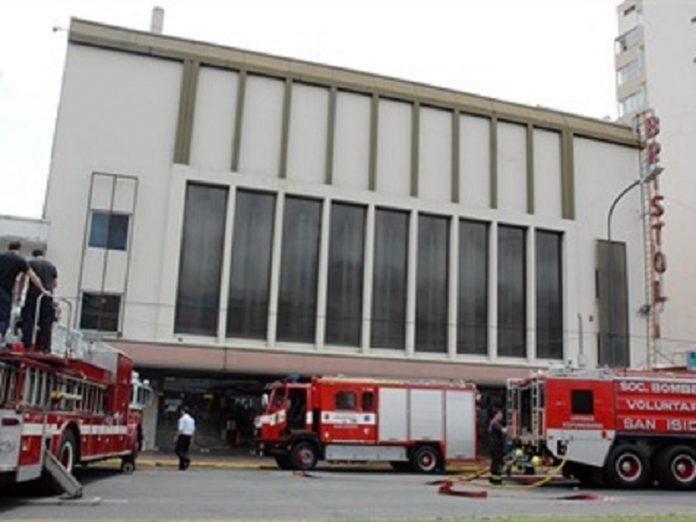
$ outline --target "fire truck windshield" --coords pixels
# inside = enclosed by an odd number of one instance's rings
[[[285,387],[280,387],[275,389],[274,389],[271,396],[270,405],[269,411],[275,411],[283,406],[285,399]]]

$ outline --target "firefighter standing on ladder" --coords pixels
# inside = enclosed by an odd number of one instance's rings
[[[503,413],[501,409],[496,409],[490,422],[488,428],[489,448],[491,460],[490,475],[490,482],[493,484],[502,484],[502,478],[506,428],[502,426]]]

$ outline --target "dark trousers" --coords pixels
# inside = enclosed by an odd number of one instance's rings
[[[190,464],[190,460],[188,456],[191,440],[191,436],[187,435],[183,435],[179,434],[177,438],[175,449],[175,453],[179,459],[179,469],[184,470],[188,468]]]
[[[501,483],[502,479],[503,472],[504,458],[504,452],[502,447],[491,447],[490,450],[491,461],[490,474],[490,481],[493,483]]]
[[[11,309],[11,302],[12,298],[11,294],[4,289],[0,288],[0,336],[4,335],[9,325]]]
[[[52,330],[55,314],[52,297],[44,295],[39,306],[39,315],[37,324],[39,332],[37,339],[36,348],[40,348],[44,353],[50,353],[51,349],[52,334]],[[22,337],[23,344],[26,349],[32,348],[34,344],[32,340],[34,329],[36,309],[38,295],[28,292],[24,306],[22,310]]]

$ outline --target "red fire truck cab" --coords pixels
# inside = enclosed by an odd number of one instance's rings
[[[564,474],[575,477],[584,483],[599,485],[606,483],[616,487],[627,488],[643,487],[658,480],[662,486],[683,489],[694,489],[696,485],[696,376],[687,374],[675,375],[657,372],[594,370],[564,370],[537,374],[529,378],[508,381],[508,427],[512,440],[534,454],[564,463]]]
[[[257,449],[260,454],[274,457],[280,469],[312,469],[319,460],[348,462],[389,461],[395,469],[412,469],[422,472],[433,472],[443,469],[447,462],[476,459],[476,389],[472,384],[401,382],[323,377],[314,377],[305,381],[291,380],[273,383],[264,396],[264,412],[255,419],[257,434]]]

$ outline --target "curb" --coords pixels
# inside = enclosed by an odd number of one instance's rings
[[[206,460],[197,461],[193,459],[189,468],[212,469],[263,469],[278,470],[276,464],[271,460],[266,461],[234,460],[222,460],[218,461]],[[161,459],[155,458],[138,458],[135,464],[139,467],[158,468],[178,468],[178,460],[166,458]],[[446,475],[466,473],[472,473],[480,470],[480,466],[470,465],[453,465],[448,468]],[[377,464],[347,464],[352,467],[366,471],[392,471],[390,467]],[[121,462],[120,459],[108,459],[99,464],[103,466],[110,466],[120,467]],[[332,467],[322,467],[319,471],[330,471],[334,465],[329,465]],[[334,469],[342,469],[343,466],[339,464]]]

